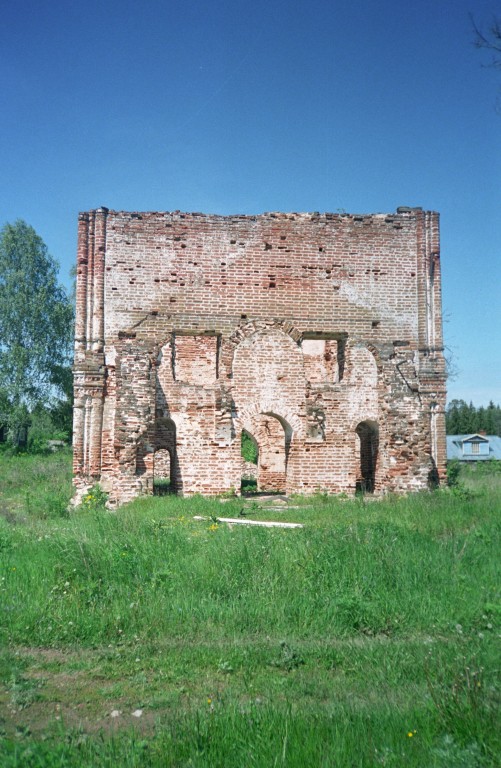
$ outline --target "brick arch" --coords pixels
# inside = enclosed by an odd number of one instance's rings
[[[244,429],[250,433],[254,434],[255,425],[260,416],[267,415],[277,418],[283,426],[284,422],[291,430],[291,439],[301,433],[303,428],[302,422],[298,415],[291,410],[287,409],[281,410],[278,414],[272,403],[265,404],[264,410],[260,408],[256,402],[253,405],[240,411],[237,410],[234,422],[238,432]]]
[[[170,480],[170,491],[176,492],[179,473],[179,468],[176,445],[176,438],[177,428],[175,423],[171,417],[161,417],[156,420],[155,429],[155,437],[153,459],[153,480],[154,493],[157,479]]]
[[[302,336],[301,331],[293,325],[290,321],[270,320],[246,320],[241,320],[239,324],[229,337],[223,338],[221,344],[220,371],[224,373],[230,379],[232,379],[235,354],[241,344],[257,333],[266,333],[275,330],[285,334],[290,337],[295,344],[299,346]]]
[[[300,428],[297,416],[301,411],[304,403],[305,390],[304,369],[301,349],[292,337],[274,324],[263,325],[242,337],[234,352],[232,370],[232,396],[238,413],[249,412],[258,413],[275,412],[291,423],[295,422],[295,429]]]
[[[294,432],[293,428],[284,417],[272,411],[245,414],[243,418],[236,418],[239,433],[245,430],[257,444],[258,451],[257,484],[258,490],[273,492],[286,492],[288,463]]]
[[[268,331],[273,329],[281,332],[287,335],[298,345],[302,338],[302,332],[289,321],[273,319],[275,320],[242,320],[232,334],[228,338],[229,343],[235,348],[245,339],[258,332]]]

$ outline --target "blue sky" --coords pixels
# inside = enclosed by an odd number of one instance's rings
[[[444,331],[458,374],[449,383],[449,398],[462,397],[478,405],[501,401],[501,266],[500,249],[501,111],[496,111],[501,73],[482,66],[490,57],[474,48],[468,12],[473,10],[479,24],[487,24],[496,8],[501,15],[499,0],[371,0],[223,1],[89,0],[84,4],[67,1],[20,0],[3,5],[0,38],[0,225],[22,218],[36,228],[61,266],[61,279],[68,284],[68,272],[75,260],[77,212],[101,206],[129,210],[180,210],[227,214],[272,211],[390,212],[402,204],[440,211],[441,221]]]

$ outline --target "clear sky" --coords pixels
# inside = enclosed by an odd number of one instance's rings
[[[482,66],[490,57],[474,48],[469,10],[480,24],[488,23],[496,9],[501,16],[500,0],[310,0],[163,0],[86,0],[85,4],[64,0],[18,0],[3,4],[0,35],[0,225],[23,218],[38,231],[61,266],[61,280],[66,283],[76,252],[77,213],[101,206],[127,210],[179,210],[222,214],[272,211],[391,212],[401,205],[421,206],[441,213],[444,331],[458,375],[449,382],[449,398],[472,399],[476,406],[501,401],[501,109],[495,110],[501,87],[501,73]]]

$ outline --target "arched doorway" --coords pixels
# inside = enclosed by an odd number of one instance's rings
[[[175,422],[168,418],[157,419],[155,441],[155,450],[153,460],[153,491],[154,495],[164,495],[170,493],[176,493],[177,489],[177,473],[176,430]]]
[[[258,464],[259,456],[259,447],[256,438],[248,431],[242,428],[241,437],[241,455],[242,459],[241,490],[242,493],[251,493],[257,491]]]
[[[359,457],[356,476],[356,491],[363,493],[373,493],[375,489],[377,464],[379,443],[379,431],[376,422],[370,421],[363,421],[358,424],[355,431],[358,439],[358,451]]]
[[[258,491],[284,493],[286,489],[287,465],[292,435],[292,429],[286,420],[274,413],[269,412],[261,414],[258,418],[258,427],[256,434],[259,447],[258,470]]]

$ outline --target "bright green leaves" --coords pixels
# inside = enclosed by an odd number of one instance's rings
[[[41,402],[48,403],[57,393],[61,367],[68,368],[70,363],[73,331],[73,309],[65,290],[57,282],[57,264],[49,254],[46,245],[31,226],[20,220],[13,224],[6,224],[0,232],[0,389],[13,407],[24,403],[30,407]]]

